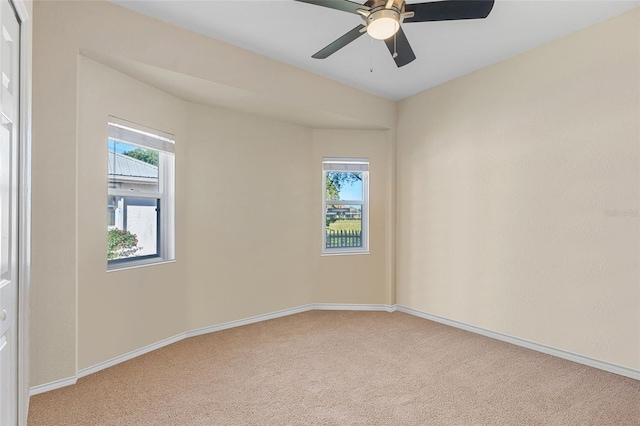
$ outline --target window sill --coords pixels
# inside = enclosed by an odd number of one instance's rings
[[[165,264],[175,263],[176,261],[175,259],[171,260],[155,259],[143,259],[145,260],[127,262],[119,264],[113,265],[107,267],[107,272],[115,272],[125,270],[141,268],[151,266]]]
[[[339,256],[352,255],[369,255],[370,253],[368,250],[366,251],[346,251],[326,252],[322,252],[321,255],[323,257]]]

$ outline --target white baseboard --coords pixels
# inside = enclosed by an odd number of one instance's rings
[[[304,312],[315,310],[338,310],[361,311],[382,311],[391,312],[395,311],[395,306],[380,304],[346,304],[332,303],[330,304],[310,304],[255,316],[239,320],[232,321],[212,326],[202,328],[186,332],[186,337],[191,337],[255,323]]]
[[[475,333],[481,335],[540,352],[610,372],[638,380],[640,380],[640,370],[638,370],[623,366],[592,358],[582,355],[519,338],[453,320],[424,312],[400,305],[396,305],[397,311],[405,313],[436,322]]]
[[[107,368],[187,338],[268,320],[313,310],[343,310],[366,311],[384,311],[391,312],[395,311],[395,306],[380,304],[307,304],[270,313],[264,314],[185,332],[165,339],[95,365],[78,371],[76,376],[36,386],[30,388],[29,395],[31,396],[75,384],[78,379]]]
[[[129,360],[136,357],[161,348],[184,339],[185,337],[185,333],[180,333],[180,334],[164,339],[160,341],[111,359],[78,371],[76,375],[78,379],[107,368]]]
[[[395,305],[378,304],[347,304],[329,303],[324,304],[311,304],[313,310],[338,310],[361,311],[378,311],[393,312],[397,309]]]
[[[333,310],[401,312],[461,329],[523,347],[554,356],[635,379],[640,381],[640,370],[633,369],[544,345],[471,325],[399,305],[373,304],[350,304],[326,303],[324,304],[309,304],[260,315],[185,332],[95,365],[78,371],[76,376],[36,386],[31,387],[29,394],[31,396],[75,384],[78,379],[152,351],[187,338],[255,323],[313,310]]]
[[[239,320],[232,321],[212,326],[196,329],[185,333],[185,337],[192,337],[232,328],[251,324],[264,321],[313,310],[313,305],[311,304],[282,310],[266,314],[259,315]]]
[[[30,387],[29,392],[29,397],[39,394],[64,387],[76,384],[77,379],[76,375],[68,378],[55,381],[41,385],[35,386]]]

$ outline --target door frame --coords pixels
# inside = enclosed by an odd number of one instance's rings
[[[19,425],[26,425],[29,405],[30,366],[29,359],[29,314],[31,247],[31,134],[32,112],[31,92],[32,86],[32,20],[25,0],[8,0],[14,6],[20,25],[20,71],[19,117],[20,121],[19,132],[19,169],[18,204],[18,249],[17,312],[17,340],[18,352],[17,367],[18,403],[17,412]]]

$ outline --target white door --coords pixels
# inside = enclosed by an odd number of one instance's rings
[[[1,79],[0,104],[1,125],[0,130],[0,425],[17,425],[17,370],[18,366],[17,353],[17,305],[18,271],[18,163],[19,146],[18,139],[19,125],[18,121],[19,115],[19,24],[14,9],[8,0],[0,0],[0,26],[2,30],[0,37],[0,75]]]

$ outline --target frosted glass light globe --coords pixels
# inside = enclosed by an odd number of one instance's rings
[[[367,33],[372,37],[376,39],[383,40],[387,39],[394,35],[400,29],[399,15],[396,11],[388,9],[380,10],[373,13],[367,18],[368,23],[367,28]]]

